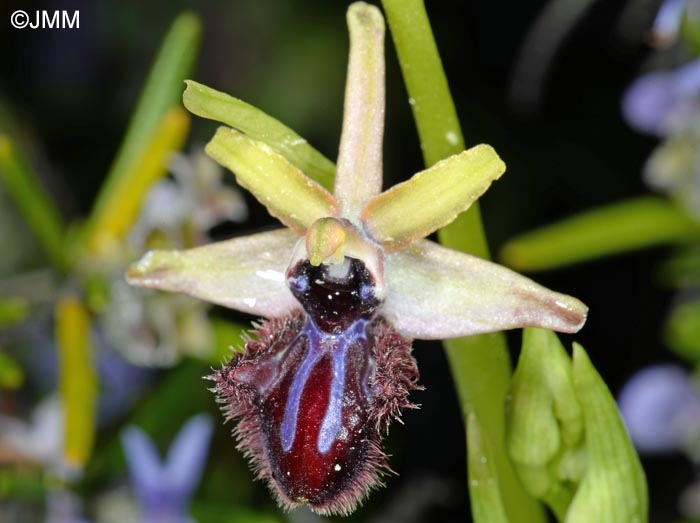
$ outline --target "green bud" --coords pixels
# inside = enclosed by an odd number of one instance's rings
[[[583,412],[585,431],[585,444],[587,455],[587,469],[566,516],[566,523],[616,523],[620,522],[639,523],[647,521],[648,505],[648,493],[643,469],[620,417],[613,397],[581,346],[574,342],[573,365],[574,384]]]
[[[524,330],[522,352],[512,381],[509,407],[507,413],[507,442],[509,453],[528,492],[548,504],[561,521],[564,517],[573,495],[573,490],[581,475],[569,464],[576,461],[569,454],[577,452],[582,441],[583,429],[583,419],[581,407],[576,397],[570,359],[555,334],[549,330],[528,328]]]
[[[573,364],[554,332],[538,329],[525,329],[523,337],[523,349],[513,378],[507,414],[507,447],[520,478],[528,492],[548,505],[559,521],[569,523],[590,522],[603,523],[647,521],[647,492],[643,470],[623,424],[612,396],[580,345],[574,344]]]

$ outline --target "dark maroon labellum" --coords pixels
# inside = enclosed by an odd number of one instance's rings
[[[409,391],[417,388],[418,371],[410,353],[412,341],[401,336],[384,319],[373,317],[379,302],[374,296],[372,278],[361,261],[347,258],[343,267],[312,266],[304,260],[289,271],[288,280],[291,289],[307,312],[267,321],[256,329],[257,340],[247,341],[244,354],[236,355],[228,365],[211,378],[218,383],[215,390],[228,418],[239,419],[235,432],[241,449],[250,457],[259,476],[268,480],[281,503],[288,508],[306,502],[316,511],[323,514],[351,512],[371,488],[380,483],[380,476],[388,467],[380,445],[381,432],[386,430],[392,418],[399,416],[401,408],[413,407],[408,398]]]

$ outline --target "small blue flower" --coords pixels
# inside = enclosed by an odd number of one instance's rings
[[[663,137],[688,129],[695,123],[700,112],[700,61],[693,61],[674,70],[653,72],[642,76],[633,83],[624,95],[622,110],[627,122],[638,131],[656,136]]]
[[[651,452],[668,452],[687,449],[700,435],[700,392],[691,378],[683,368],[673,365],[659,365],[646,368],[634,375],[623,388],[618,399],[619,407],[634,444],[642,451]]]
[[[134,489],[141,505],[143,523],[188,523],[188,507],[190,499],[199,483],[204,468],[213,426],[210,417],[206,415],[197,415],[190,419],[181,430],[172,444],[165,461],[161,461],[158,451],[149,437],[139,428],[132,426],[126,428],[122,433],[121,437]]]

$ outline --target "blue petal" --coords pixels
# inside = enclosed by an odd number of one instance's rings
[[[184,497],[190,497],[199,483],[206,461],[211,436],[213,429],[213,424],[209,415],[201,414],[191,418],[180,431],[177,437],[170,447],[165,468],[166,473],[164,479],[172,489],[177,491]]]
[[[642,132],[662,137],[688,128],[696,124],[700,109],[700,61],[695,60],[672,71],[655,72],[642,76],[635,81],[625,93],[622,106],[624,116],[631,126]]]
[[[687,373],[683,368],[672,365],[660,365],[644,369],[633,376],[623,388],[619,396],[618,401],[621,413],[633,441],[640,450],[651,452],[666,452],[681,449],[683,445],[693,433],[697,433],[700,428],[700,395],[693,385]]]
[[[122,431],[121,436],[122,444],[134,487],[138,496],[142,499],[147,496],[149,491],[160,488],[162,481],[167,477],[161,464],[158,452],[150,438],[140,429],[134,426],[129,426]]]
[[[677,38],[681,23],[682,17],[688,0],[666,0],[661,6],[653,23],[652,30],[652,37],[655,43],[659,45],[666,45],[674,42]]]
[[[645,75],[636,80],[628,89],[624,96],[622,106],[623,114],[628,123],[638,131],[658,136],[664,136],[666,119],[676,101],[672,90],[672,76],[668,73],[657,72]]]
[[[673,87],[675,96],[679,97],[688,98],[700,99],[700,60],[695,60],[676,69],[672,74]]]

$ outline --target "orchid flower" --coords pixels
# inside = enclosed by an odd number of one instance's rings
[[[248,455],[259,478],[266,479],[280,503],[288,509],[304,502],[320,514],[350,513],[388,469],[379,438],[404,407],[412,407],[407,394],[417,388],[418,371],[411,355],[411,338],[436,339],[533,326],[574,333],[584,324],[587,309],[579,300],[551,291],[499,265],[443,247],[424,238],[467,209],[506,169],[493,148],[482,144],[442,161],[382,193],[384,96],[383,19],[379,9],[360,2],[349,7],[350,53],[341,141],[333,195],[270,146],[232,128],[220,127],[205,149],[210,156],[235,173],[238,183],[249,191],[286,227],[184,251],[152,251],[130,267],[127,277],[131,284],[180,292],[265,318],[240,354],[211,378],[226,417],[239,420],[235,430],[241,450]]]
[[[668,193],[696,220],[700,219],[700,156],[697,151],[700,138],[700,60],[695,60],[672,71],[654,72],[644,75],[635,81],[626,92],[623,101],[623,113],[631,126],[642,132],[664,138],[663,142],[654,151],[646,163],[644,170],[644,179],[649,186],[657,190]]]
[[[158,452],[149,437],[141,429],[131,426],[122,431],[122,441],[134,488],[141,504],[143,523],[185,523],[190,521],[187,515],[187,507],[190,499],[199,483],[205,463],[213,426],[209,417],[205,415],[196,415],[185,424],[172,444],[165,462],[161,463]]]
[[[700,391],[691,376],[681,367],[667,364],[648,367],[638,372],[625,384],[618,398],[619,408],[635,446],[643,452],[669,452],[688,449],[697,454],[697,441],[700,434]]]

